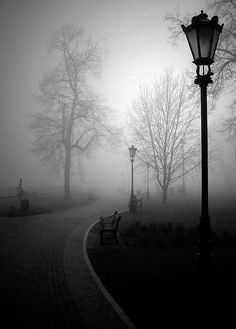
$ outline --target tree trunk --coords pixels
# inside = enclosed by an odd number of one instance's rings
[[[167,203],[167,189],[168,188],[164,187],[162,189],[162,203],[165,204]]]
[[[70,182],[70,178],[71,160],[71,149],[67,147],[65,149],[65,161],[64,178],[64,200],[69,200],[71,199]]]

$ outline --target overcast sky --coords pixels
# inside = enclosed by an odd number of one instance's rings
[[[0,6],[0,61],[1,65],[0,82],[0,152],[1,157],[0,166],[0,185],[15,185],[19,177],[24,177],[27,185],[34,185],[51,177],[46,168],[42,169],[38,164],[38,159],[30,153],[31,133],[28,128],[29,124],[25,114],[34,111],[36,107],[32,95],[36,94],[39,81],[46,70],[54,65],[46,49],[46,44],[53,32],[63,25],[72,24],[78,27],[83,27],[95,39],[104,36],[107,53],[100,83],[100,93],[114,110],[118,122],[123,122],[125,118],[125,113],[135,96],[139,82],[148,83],[156,76],[162,73],[165,68],[174,68],[178,73],[192,62],[191,55],[185,39],[174,48],[168,43],[168,30],[163,18],[167,11],[175,12],[177,6],[182,13],[199,11],[205,8],[206,1],[180,0],[66,0],[2,0]],[[112,157],[106,161],[112,176]],[[103,161],[97,154],[98,167]],[[117,169],[121,176],[126,167]]]

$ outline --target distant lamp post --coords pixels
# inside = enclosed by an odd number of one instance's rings
[[[134,192],[133,175],[133,165],[135,156],[137,149],[133,145],[129,148],[129,152],[131,163],[131,193],[130,197],[129,210],[130,212],[134,212],[136,208],[135,201]]]
[[[149,186],[149,172],[150,164],[147,160],[146,165],[147,173],[146,180],[147,180],[146,182],[147,186],[146,197],[149,201],[150,197]]]
[[[210,21],[202,9],[201,14],[192,18],[192,24],[186,27],[182,24],[181,26],[187,38],[194,60],[193,62],[197,67],[196,71],[197,75],[194,82],[200,86],[201,90],[201,152],[202,174],[202,196],[201,205],[200,228],[200,263],[204,268],[209,266],[211,263],[210,238],[211,231],[210,226],[210,217],[208,211],[208,147],[207,124],[207,85],[212,82],[211,76],[213,75],[210,65],[214,62],[214,57],[220,33],[222,32],[223,26],[218,24],[218,17],[214,16]],[[207,72],[204,71],[207,66]]]

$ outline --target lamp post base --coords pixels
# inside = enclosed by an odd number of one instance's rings
[[[136,199],[134,195],[132,194],[130,197],[129,207],[129,211],[131,212],[135,212],[136,210]]]
[[[199,246],[199,251],[197,254],[197,261],[200,272],[204,275],[206,275],[206,273],[211,273],[213,269],[213,254],[211,251],[211,237],[210,220],[210,216],[206,215],[208,216],[200,216],[200,228],[199,233],[200,237]]]

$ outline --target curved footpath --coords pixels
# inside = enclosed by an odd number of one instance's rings
[[[115,301],[103,285],[93,269],[88,257],[86,249],[86,242],[89,231],[97,221],[99,216],[111,214],[115,210],[121,210],[114,207],[117,206],[117,201],[112,207],[110,202],[109,207],[104,203],[98,203],[93,205],[92,208],[97,208],[97,213],[87,217],[88,218],[80,223],[67,240],[64,250],[64,259],[63,263],[66,280],[71,294],[79,310],[81,319],[82,321],[88,329],[134,329],[136,328],[129,318]]]

